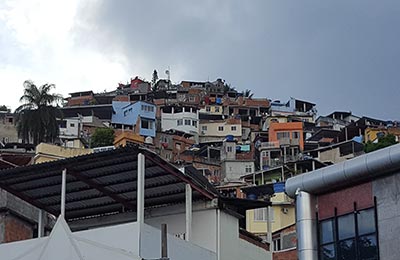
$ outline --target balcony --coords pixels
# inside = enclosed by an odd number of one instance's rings
[[[260,149],[277,148],[279,148],[280,143],[278,142],[280,141],[274,141],[272,142],[262,142],[260,146]]]

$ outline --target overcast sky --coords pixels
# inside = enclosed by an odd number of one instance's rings
[[[97,92],[114,90],[119,82],[125,82],[137,75],[150,81],[153,69],[158,69],[159,77],[166,77],[164,71],[170,67],[172,81],[177,82],[183,80],[204,81],[222,78],[239,90],[250,89],[258,96],[285,101],[292,97],[316,103],[320,116],[337,110],[384,119],[400,119],[400,1],[381,0],[290,1],[282,0],[239,1],[229,0],[176,1],[90,0],[25,0],[5,0],[0,2],[0,103],[15,109],[23,90],[23,80],[30,79],[39,85],[49,82],[57,84],[56,92],[66,95],[72,92],[90,90]]]

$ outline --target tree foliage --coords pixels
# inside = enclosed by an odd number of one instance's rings
[[[24,81],[24,93],[19,102],[25,102],[15,110],[17,116],[16,118],[18,134],[25,144],[33,142],[34,146],[42,142],[48,142],[53,143],[58,137],[59,131],[59,127],[57,122],[57,118],[61,117],[61,113],[56,104],[63,99],[60,95],[49,93],[55,88],[55,84],[46,84],[38,87],[31,81]]]
[[[226,94],[228,92],[232,91],[236,91],[235,87],[232,87],[231,84],[227,83],[225,84],[224,85],[224,94]]]
[[[367,153],[384,148],[392,145],[397,143],[396,141],[396,137],[390,133],[379,138],[377,143],[373,143],[370,141],[367,142],[364,148],[364,151]]]
[[[10,112],[10,109],[6,108],[8,107],[4,105],[0,105],[0,111]]]
[[[114,130],[110,128],[97,128],[93,134],[91,138],[91,147],[93,148],[98,147],[109,146],[113,145],[114,141]]]
[[[154,70],[152,76],[152,91],[155,92],[157,91],[156,86],[156,84],[159,78],[158,79],[158,74],[157,70]]]
[[[253,96],[253,94],[250,89],[246,89],[246,90],[242,92],[242,95],[247,98],[251,99]]]

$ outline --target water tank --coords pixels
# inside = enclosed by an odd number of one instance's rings
[[[143,143],[148,144],[153,144],[153,138],[149,136],[150,137],[146,137],[145,140],[145,142]]]

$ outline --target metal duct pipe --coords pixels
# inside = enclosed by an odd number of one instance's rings
[[[297,240],[298,260],[318,260],[317,230],[316,229],[317,225],[316,221],[315,202],[315,198],[310,194],[306,192],[298,191],[296,197],[296,226]]]
[[[293,198],[295,197],[296,190],[304,191],[313,194],[317,194],[347,187],[355,183],[365,181],[400,169],[400,143],[392,146],[373,152],[342,162],[304,174],[293,177],[287,180],[285,187],[286,193]]]

